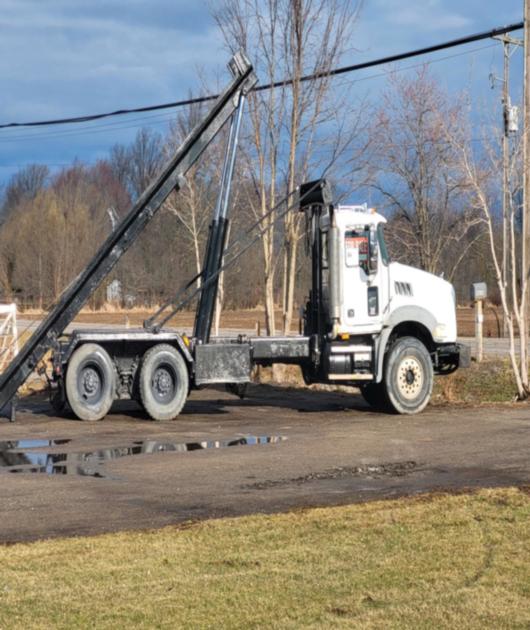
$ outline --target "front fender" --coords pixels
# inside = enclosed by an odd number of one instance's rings
[[[432,314],[426,309],[419,306],[409,305],[399,307],[390,313],[376,344],[376,383],[382,382],[383,377],[384,357],[392,331],[400,324],[408,322],[422,325],[429,333],[432,337],[437,324],[436,320]]]

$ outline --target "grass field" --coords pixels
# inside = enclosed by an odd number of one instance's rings
[[[78,324],[89,323],[95,323],[138,326],[142,325],[144,320],[152,314],[154,310],[148,311],[140,309],[91,311],[87,309],[82,311],[75,319]],[[258,324],[263,335],[265,332],[265,315],[263,309],[256,309],[232,311],[228,310],[222,312],[221,326],[230,329],[255,330]],[[502,330],[502,316],[499,308],[487,304],[484,313],[484,337],[498,337]],[[457,312],[458,334],[462,336],[475,336],[475,316],[474,309],[470,307],[458,307]],[[168,323],[172,326],[193,327],[194,312],[183,312],[178,314]],[[42,319],[43,313],[36,311],[22,312],[19,317],[25,319]],[[281,313],[279,309],[275,315],[277,332],[281,332],[282,320]],[[292,332],[297,332],[299,325],[298,318],[295,317],[291,328]]]
[[[277,515],[226,519],[144,533],[126,533],[87,538],[56,540],[0,547],[0,628],[115,628],[119,627],[202,628],[530,628],[530,495],[521,489],[484,490],[474,494],[421,497]]]

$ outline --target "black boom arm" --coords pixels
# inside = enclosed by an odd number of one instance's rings
[[[221,93],[204,119],[193,129],[159,177],[148,187],[81,273],[64,291],[58,301],[0,377],[0,410],[9,402],[48,350],[56,347],[58,338],[107,275],[144,229],[173,190],[178,190],[185,175],[223,126],[232,116],[241,102],[241,96],[247,93],[257,81],[250,63],[241,51],[231,59],[229,66],[233,79],[229,86]]]

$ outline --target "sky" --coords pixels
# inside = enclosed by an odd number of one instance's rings
[[[0,0],[0,75],[3,87],[0,99],[0,124],[76,116],[172,101],[202,92],[202,76],[227,82],[226,64],[228,55],[205,0]],[[437,43],[522,20],[523,0],[365,0],[350,49],[344,63],[355,63]],[[19,167],[35,162],[48,164],[53,172],[76,159],[89,163],[105,157],[114,143],[131,141],[139,127],[148,126],[163,133],[172,114],[168,111],[117,118],[109,121],[54,128],[0,130],[0,184],[4,184]],[[402,62],[392,69],[403,71],[423,61],[431,61],[434,74],[451,92],[469,88],[474,102],[493,109],[500,101],[500,85],[491,90],[489,74],[502,74],[502,48],[500,43],[488,40],[438,53],[421,59]],[[383,67],[357,73],[358,91],[376,100],[384,86]],[[521,93],[522,55],[518,49],[512,59],[512,91],[514,99]]]

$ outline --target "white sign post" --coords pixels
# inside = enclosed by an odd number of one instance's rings
[[[476,355],[477,362],[481,362],[483,359],[483,324],[484,320],[483,309],[483,304],[487,297],[487,285],[483,282],[478,283],[471,284],[471,298],[475,306],[475,335],[477,347],[477,357]]]

